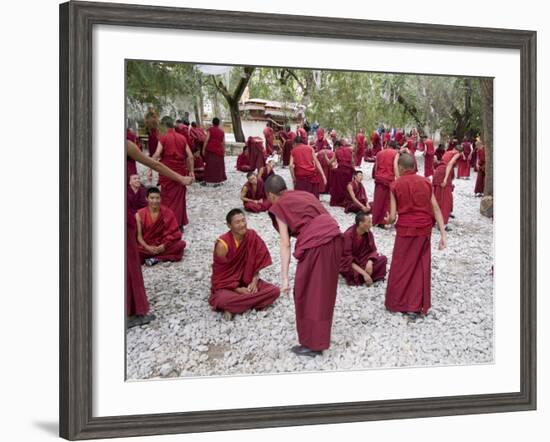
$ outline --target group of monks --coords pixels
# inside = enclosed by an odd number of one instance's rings
[[[299,126],[295,133],[288,126],[275,134],[269,121],[264,132],[264,138],[249,137],[235,167],[246,174],[246,180],[240,192],[244,210],[253,213],[267,212],[279,236],[281,265],[279,285],[260,279],[260,271],[272,264],[270,253],[260,234],[248,228],[245,212],[237,207],[226,214],[227,232],[217,238],[214,244],[209,304],[227,319],[250,309],[261,309],[273,304],[280,294],[289,292],[291,237],[297,238],[293,254],[297,262],[293,291],[298,342],[291,350],[299,356],[317,356],[329,347],[339,274],[350,285],[369,285],[386,278],[387,257],[377,252],[372,225],[386,228],[394,223],[396,233],[385,297],[385,307],[392,312],[401,312],[411,320],[428,313],[431,305],[431,237],[434,226],[439,230],[439,249],[445,248],[448,219],[452,211],[452,183],[455,165],[471,160],[472,149],[466,154],[465,143],[450,142],[447,150],[439,158],[431,139],[413,132],[407,137],[400,131],[389,135],[372,132],[370,145],[361,129],[357,135],[353,146],[330,130],[328,140],[320,127],[311,141],[305,128]],[[185,245],[181,232],[188,221],[185,208],[185,187],[197,179],[196,159],[200,158],[204,182],[217,185],[226,180],[224,157],[225,139],[216,117],[206,133],[191,135],[192,126],[165,118],[166,134],[157,137],[157,143],[150,157],[142,153],[129,136],[127,143],[129,185],[128,189],[127,256],[128,273],[127,294],[128,326],[143,325],[155,318],[149,312],[140,264],[153,265],[160,261],[181,261]],[[319,199],[321,193],[330,194],[330,205],[343,207],[346,213],[355,213],[355,222],[342,233],[338,224]],[[145,190],[138,181],[135,160],[159,172],[159,186]],[[369,204],[360,167],[362,160],[374,162],[372,175],[375,185],[373,201]],[[275,152],[281,154],[283,167],[289,167],[293,187],[291,191],[283,177],[274,173],[274,163],[268,159]],[[422,151],[425,158],[424,176],[419,175],[415,155],[416,150]],[[478,182],[482,169],[483,149],[477,142]]]

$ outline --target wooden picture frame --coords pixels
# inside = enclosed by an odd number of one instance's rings
[[[70,440],[228,430],[452,415],[532,410],[536,408],[536,31],[462,27],[408,23],[396,23],[362,20],[300,16],[83,2],[70,2],[60,5],[60,349],[60,436]],[[408,43],[515,49],[520,51],[521,79],[520,239],[521,243],[520,270],[521,285],[520,298],[521,350],[520,391],[507,393],[324,404],[124,416],[94,417],[92,413],[92,281],[93,269],[90,257],[93,246],[92,229],[92,27],[97,24],[299,36]]]

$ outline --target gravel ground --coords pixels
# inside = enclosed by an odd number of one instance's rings
[[[326,370],[336,370],[443,365],[465,365],[489,363],[493,362],[493,283],[491,272],[493,261],[493,221],[479,215],[479,199],[473,195],[475,172],[469,180],[455,180],[455,219],[451,220],[447,248],[442,251],[437,250],[439,235],[435,230],[432,240],[432,308],[428,316],[413,323],[407,321],[402,315],[388,312],[384,306],[385,280],[368,287],[348,287],[340,277],[333,324],[331,348],[316,358],[297,357],[288,350],[297,343],[292,296],[283,295],[270,307],[262,311],[251,311],[235,316],[234,321],[225,321],[220,313],[211,310],[208,302],[213,245],[216,238],[227,231],[225,215],[231,208],[242,207],[238,192],[247,178],[234,169],[236,157],[226,157],[227,183],[220,188],[202,187],[196,184],[189,188],[187,201],[190,224],[183,235],[187,243],[183,260],[178,263],[162,263],[143,270],[146,289],[156,320],[145,326],[127,330],[127,379],[131,380],[191,376],[209,376]],[[266,213],[247,215],[248,226],[260,234],[272,252],[273,265],[261,272],[263,280],[278,284],[280,264],[277,234]],[[375,238],[379,252],[386,255],[390,265],[395,231],[375,229]],[[320,197],[343,231],[353,223],[354,215],[344,213],[343,209],[329,207],[327,195]],[[364,182],[370,201],[373,196],[374,183],[370,177],[372,165],[363,163]],[[277,168],[277,172],[290,182],[288,169]],[[292,259],[290,272],[292,285],[296,262]],[[422,158],[418,157],[419,167],[423,172]]]

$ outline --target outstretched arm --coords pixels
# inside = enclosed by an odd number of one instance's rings
[[[174,171],[163,164],[154,160],[148,156],[142,153],[136,145],[132,141],[127,141],[127,155],[134,160],[160,173],[160,174],[180,183],[183,185],[189,185],[192,181],[192,177],[184,177]]]
[[[289,290],[288,274],[289,272],[290,256],[291,252],[290,247],[290,238],[287,225],[283,221],[276,217],[276,220],[278,225],[278,229],[280,236],[280,246],[281,268],[281,277],[282,281],[281,292],[288,292]]]
[[[453,157],[449,162],[447,165],[443,182],[441,184],[442,187],[445,187],[447,183],[448,178],[455,165],[456,161],[461,157],[461,153],[456,153]]]
[[[440,233],[439,249],[441,250],[446,247],[446,234],[445,227],[441,211],[436,199],[432,193],[431,201],[432,207],[434,214]]]

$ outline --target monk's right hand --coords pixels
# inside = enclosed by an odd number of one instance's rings
[[[440,239],[438,247],[440,251],[441,250],[445,249],[446,245],[446,239],[443,235]]]
[[[180,182],[181,184],[186,186],[191,184],[193,182],[193,178],[189,176],[184,176],[180,178]]]
[[[289,291],[289,287],[288,278],[283,278],[281,287],[281,291],[284,293],[288,293]]]
[[[446,180],[443,180],[441,184],[441,187],[445,187],[447,183],[446,184]]]

